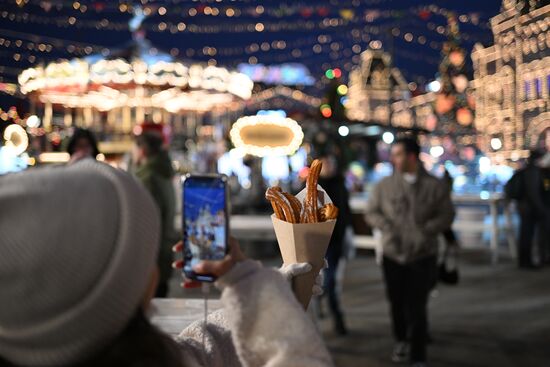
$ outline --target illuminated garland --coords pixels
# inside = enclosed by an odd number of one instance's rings
[[[317,21],[309,20],[303,23],[294,21],[276,21],[270,22],[260,21],[253,23],[229,24],[201,25],[193,24],[187,24],[180,22],[160,22],[156,24],[147,23],[142,25],[143,29],[150,32],[160,33],[167,32],[174,33],[211,34],[224,33],[228,32],[233,33],[252,33],[288,31],[321,30],[348,26],[349,22],[341,18],[327,18]],[[15,22],[55,25],[63,28],[74,27],[82,29],[90,29],[114,31],[127,31],[128,27],[125,22],[112,22],[105,18],[98,22],[94,20],[78,20],[74,17],[61,17],[53,18],[31,14],[26,17],[20,14],[4,12],[0,13],[0,17]]]
[[[254,94],[251,99],[247,102],[247,106],[251,107],[255,106],[268,99],[278,96],[282,96],[296,100],[307,104],[313,107],[317,108],[321,103],[321,99],[307,94],[301,91],[290,88],[283,86],[278,86],[276,87],[270,88]]]
[[[286,22],[278,20],[274,22],[258,21],[236,24],[225,24],[207,25],[187,24],[183,22],[167,22],[163,21],[153,24],[149,23],[141,25],[146,31],[179,33],[183,32],[194,33],[204,33],[208,34],[225,32],[240,33],[247,32],[251,33],[267,31],[271,32],[284,31],[298,31],[318,29],[327,29],[355,24],[361,25],[372,22],[380,18],[387,19],[400,19],[410,14],[416,15],[422,18],[422,11],[415,8],[408,11],[396,11],[368,10],[363,16],[356,16],[354,9],[340,9],[337,14],[325,15],[322,20],[307,19],[303,22],[290,21]],[[76,26],[78,28],[94,28],[100,30],[126,31],[128,27],[125,22],[112,22],[105,18],[98,20],[77,19],[75,16],[49,17],[26,13],[20,14],[3,11],[0,16],[5,19],[18,22],[44,24],[54,24],[60,27]],[[200,12],[193,6],[185,13],[180,15],[194,17]],[[463,14],[459,19],[479,19],[479,15],[475,16]],[[440,13],[445,14],[449,11],[435,7]],[[205,6],[205,9],[218,9]],[[124,9],[129,13],[132,9]],[[264,7],[260,5],[255,8]],[[166,9],[162,7],[157,9]]]
[[[71,43],[65,48],[70,54],[79,55],[90,54],[93,52],[100,52],[106,55],[111,51],[105,47],[94,45],[88,45],[81,43]],[[274,50],[284,50],[287,46],[286,41],[281,40],[274,41],[270,44],[265,42],[260,45],[253,43],[244,47],[244,51],[248,53],[267,52]],[[239,47],[225,48],[208,47],[203,48],[203,55],[213,56],[213,54],[217,54],[221,56],[236,56],[242,54],[243,48]],[[414,35],[410,32],[401,32],[398,27],[394,27],[391,32],[393,37],[397,38],[401,36],[407,42],[415,42],[421,45],[428,45],[426,36],[422,35]],[[36,50],[37,46],[42,48],[37,50],[42,52],[51,50],[51,45],[36,45],[32,42],[28,42],[26,46],[31,49]],[[363,31],[375,34],[380,33],[382,27],[374,26],[365,26]],[[428,23],[428,27],[440,34],[444,34],[444,27],[440,26],[436,28],[433,23]],[[434,49],[439,49],[442,43],[431,41],[428,46]],[[176,25],[176,29],[183,31],[189,26],[181,22]],[[320,44],[313,45],[315,53],[323,52]],[[16,19],[16,16],[7,12],[2,12],[1,15],[10,18]],[[194,49],[187,49],[185,52],[188,57],[195,53]],[[298,58],[302,55],[293,49],[293,58]],[[174,54],[179,54],[182,50],[174,48],[170,51]],[[254,23],[254,31],[257,31],[256,26],[264,23]],[[433,11],[447,12],[436,7]],[[288,45],[289,48],[295,48],[300,46],[296,45]],[[58,40],[55,40],[57,46],[63,43]],[[62,18],[64,25],[66,25],[66,18]],[[35,38],[40,37],[36,35],[29,35]],[[460,16],[468,19],[466,15]],[[21,40],[17,41],[21,46]],[[29,21],[29,16],[25,18]],[[120,27],[124,26],[121,22]],[[128,27],[124,25],[125,30]],[[332,20],[327,23],[331,24]],[[107,20],[107,25],[110,24]]]
[[[348,20],[356,18],[362,18],[369,23],[380,19],[398,19],[408,15],[414,15],[424,20],[429,19],[432,14],[439,15],[446,17],[451,11],[435,4],[419,7],[414,7],[404,10],[385,10],[373,8],[362,9],[358,1],[344,2],[340,1],[338,7],[323,5],[317,5],[294,3],[281,3],[276,6],[267,5],[223,6],[219,4],[212,5],[203,3],[195,5],[181,6],[179,1],[173,1],[171,6],[164,6],[164,4],[144,4],[145,15],[162,17],[177,16],[206,16],[231,18],[246,17],[265,17],[282,18],[292,16],[298,16],[305,19],[316,17],[336,16]],[[131,3],[119,3],[108,1],[96,1],[88,5],[77,1],[45,1],[41,0],[38,4],[43,11],[49,12],[53,9],[58,11],[65,10],[73,10],[75,14],[93,12],[97,14],[113,12],[120,13],[133,13],[134,7]],[[480,25],[480,14],[476,12],[460,14],[459,20],[464,23],[468,22],[476,26]],[[378,5],[388,0],[374,0],[372,1],[363,1],[363,5]]]
[[[18,88],[17,84],[9,83],[0,83],[0,92],[5,93],[11,95],[15,95],[17,92]],[[4,67],[0,67],[0,73],[2,73],[2,68]],[[0,114],[2,113],[0,108]]]
[[[0,107],[0,120],[5,121],[11,120],[12,121],[16,123],[21,123],[22,119],[19,115],[15,106],[11,106],[7,111],[3,110]],[[0,88],[2,84],[3,83],[0,83]]]
[[[316,54],[327,52],[338,53],[338,57],[346,55],[339,51],[334,51],[335,46],[339,50],[343,48],[344,43],[342,41],[336,42],[330,42],[331,36],[322,35],[318,37],[310,37],[289,42],[282,40],[275,40],[271,42],[252,43],[242,47],[226,47],[218,48],[210,46],[205,46],[200,51],[203,56],[213,56],[218,55],[226,57],[233,56],[238,56],[242,60],[242,56],[243,52],[248,54],[267,53],[271,51],[282,51],[286,49],[291,49],[291,54],[292,58],[300,58],[304,56],[304,52],[297,53],[296,49],[306,47],[311,47],[311,51]],[[49,44],[34,42],[24,42],[19,39],[12,41],[4,38],[0,38],[0,46],[11,48],[24,49],[30,52],[34,52],[51,53],[53,46]],[[87,46],[83,47],[77,46],[70,41],[65,41],[70,43],[66,46],[62,44],[61,45],[67,52],[76,56],[88,55],[94,52],[101,53],[107,56],[111,51],[110,49],[102,46]],[[394,38],[401,37],[407,42],[415,42],[421,45],[427,45],[433,49],[439,49],[442,43],[431,41],[428,45],[424,36],[415,36],[410,32],[403,33],[397,32],[393,32]],[[356,42],[353,46],[351,50],[355,54],[361,51],[362,47],[361,44],[369,46],[371,43],[360,40],[346,33],[343,37]],[[396,52],[411,58],[422,59],[423,54],[416,54],[409,51],[396,50]],[[172,56],[176,56],[185,52],[177,48],[172,48],[170,52]],[[192,47],[185,50],[186,57],[193,56],[197,52]],[[15,61],[19,61],[22,53],[18,52],[13,54]],[[32,63],[36,61],[36,57],[29,56],[28,61]],[[58,48],[62,41],[58,39]],[[28,38],[35,35],[27,35]],[[17,33],[24,35],[21,31]]]
[[[170,52],[172,56],[183,55],[187,57],[202,56],[208,57],[214,65],[218,56],[230,59],[236,63],[245,61],[254,64],[260,62],[274,62],[281,63],[298,59],[303,62],[317,57],[322,53],[326,54],[331,65],[339,65],[347,71],[351,69],[352,64],[346,61],[352,58],[352,63],[357,63],[356,54],[372,46],[372,42],[381,42],[375,36],[388,30],[386,26],[360,25],[380,19],[388,19],[404,15],[395,11],[372,9],[357,10],[353,13],[337,12],[336,17],[329,17],[332,13],[320,21],[310,20],[319,14],[308,15],[302,25],[311,30],[320,28],[330,33],[335,32],[335,40],[323,43],[314,37],[309,37],[299,41],[274,40],[270,42],[252,43],[245,46],[229,47],[204,46],[201,50],[172,48]],[[32,42],[23,42],[17,39],[11,41],[7,44],[0,39],[0,46],[21,50],[26,49],[9,55],[16,61],[25,60],[32,64],[40,60],[33,53],[50,53],[54,47],[74,56],[89,55],[93,53],[110,54],[111,49],[106,47],[30,34],[25,34]],[[0,16],[7,20],[25,22],[37,22],[41,24],[56,24],[60,26],[88,26],[108,30],[128,30],[126,22],[111,22],[107,19],[95,20],[81,20],[78,16],[50,18],[27,13],[19,14],[2,11]],[[264,22],[255,20],[251,23],[227,24],[219,26],[233,32],[273,32],[287,30],[287,26],[296,26],[295,22]],[[151,24],[144,24],[145,28],[155,32],[187,33],[217,32],[216,28],[183,22],[162,22]],[[393,27],[391,33],[394,38],[416,43],[436,50],[441,48],[441,42],[428,40],[426,35],[402,31],[397,27]],[[248,6],[239,10],[243,15],[260,10],[262,17],[284,6],[294,12],[306,9],[322,9],[323,6],[306,6],[298,4],[284,4],[277,7],[260,5]],[[423,20],[427,20],[432,14],[445,15],[449,10],[433,5],[426,7],[408,9],[404,13],[414,15]],[[194,15],[212,16],[221,10],[237,9],[237,6],[221,7],[216,4],[211,6],[199,4],[181,8],[190,9],[201,9]],[[84,13],[92,9],[91,4],[69,1],[63,2],[57,1],[52,4],[54,9],[61,10],[58,6],[71,7],[78,13]],[[106,2],[95,13],[100,13],[110,8],[124,12],[131,12],[131,5]],[[421,60],[434,64],[433,60],[418,53],[397,49],[395,53],[410,59]],[[175,13],[178,7],[166,7],[166,12],[157,5],[145,5],[158,16],[163,17]],[[471,22],[481,26],[478,13],[459,15],[460,22]],[[428,30],[441,34],[441,26],[428,22]],[[351,25],[360,26],[351,32],[339,32],[340,27]],[[346,40],[353,40],[353,45],[348,48],[344,47]],[[19,35],[10,34],[12,38],[18,37],[23,38],[24,32],[19,32]],[[31,1],[28,5],[39,3]],[[49,1],[40,1],[41,5]],[[330,39],[331,35],[323,35]],[[124,11],[118,9],[121,5]],[[358,33],[352,36],[353,31]],[[309,14],[296,14],[301,16]],[[0,31],[5,38],[5,33]]]

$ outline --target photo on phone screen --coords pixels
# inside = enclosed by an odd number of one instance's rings
[[[182,211],[184,246],[184,272],[186,277],[201,281],[214,281],[215,277],[208,274],[196,274],[193,270],[194,266],[203,260],[222,260],[227,253],[228,232],[227,201],[227,192],[225,176],[187,176],[183,182],[183,202]]]

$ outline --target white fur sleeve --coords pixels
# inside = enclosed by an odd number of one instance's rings
[[[237,264],[228,274],[218,280],[217,285],[223,290],[222,299],[231,331],[234,345],[244,367],[257,367],[261,366],[270,367],[328,367],[333,366],[330,356],[321,338],[310,319],[295,298],[289,286],[280,273],[275,270],[262,267],[258,262],[247,260]]]
[[[228,323],[227,323],[224,310],[219,310],[208,315],[208,321],[205,330],[203,320],[198,320],[184,329],[176,339],[181,348],[185,365],[192,367],[198,366],[221,367],[240,367],[241,364],[234,348]],[[205,344],[203,346],[203,336]]]

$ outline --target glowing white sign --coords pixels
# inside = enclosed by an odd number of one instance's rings
[[[292,155],[300,146],[303,140],[304,135],[302,130],[296,121],[289,118],[285,118],[275,115],[263,115],[259,116],[249,116],[238,119],[233,126],[230,132],[231,139],[236,148],[240,149],[245,153],[261,157],[268,156]]]
[[[29,142],[27,134],[24,128],[17,124],[7,125],[3,135],[5,142],[5,147],[12,151],[15,156],[19,155],[26,151]]]

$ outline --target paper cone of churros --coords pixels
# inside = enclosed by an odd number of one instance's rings
[[[316,277],[324,265],[324,259],[338,215],[338,209],[333,205],[331,200],[321,187],[317,183],[322,166],[321,162],[317,160],[312,163],[307,181],[306,188],[296,196],[284,192],[278,187],[272,187],[267,190],[266,197],[271,203],[274,210],[272,221],[284,264],[301,263],[306,262],[312,264],[312,271],[293,278],[293,290],[299,302],[307,310],[312,294],[312,290]]]

